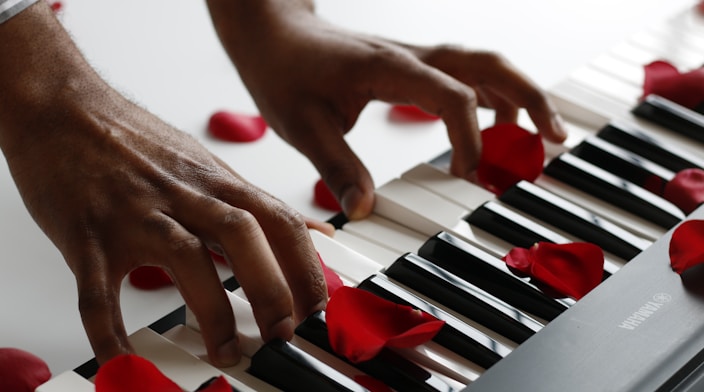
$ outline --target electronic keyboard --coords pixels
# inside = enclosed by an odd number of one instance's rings
[[[185,390],[193,391],[222,374],[237,391],[365,391],[359,380],[369,376],[398,391],[704,391],[704,268],[695,267],[680,276],[671,269],[668,252],[672,231],[684,220],[704,219],[704,207],[688,215],[655,192],[683,168],[704,168],[704,116],[655,95],[642,99],[643,64],[662,58],[686,71],[704,65],[704,17],[689,9],[639,34],[577,70],[548,91],[567,124],[570,136],[563,146],[548,145],[544,172],[535,182],[522,181],[499,197],[475,184],[448,174],[449,152],[410,169],[377,189],[374,213],[362,221],[348,221],[341,215],[330,220],[338,229],[333,239],[312,230],[314,244],[328,266],[338,272],[344,282],[389,300],[428,312],[446,323],[433,340],[414,349],[384,350],[371,360],[354,365],[331,352],[323,312],[312,315],[297,327],[293,341],[262,342],[245,296],[233,278],[225,282],[236,316],[245,358],[233,368],[217,369],[209,365],[195,320],[185,306],[129,336],[137,354],[150,360]],[[585,241],[600,245],[605,255],[603,282],[580,300],[550,298],[526,278],[513,274],[501,259],[513,247],[529,247],[539,241],[558,243]],[[41,392],[94,391],[90,379],[98,369],[94,359],[72,371],[58,375],[37,390]]]

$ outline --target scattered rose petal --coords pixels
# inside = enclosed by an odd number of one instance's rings
[[[696,7],[697,9],[700,14],[704,14],[704,1],[699,1]]]
[[[129,272],[129,280],[132,285],[140,289],[148,290],[152,290],[172,285],[174,284],[171,278],[162,268],[154,266],[141,266]]]
[[[55,12],[58,12],[62,10],[63,8],[63,3],[59,1],[55,1],[50,4],[51,9]]]
[[[704,200],[704,170],[694,168],[683,170],[677,173],[674,178],[667,183],[664,188],[663,197],[674,204],[681,209],[684,213],[688,214],[694,211]]]
[[[233,392],[233,388],[222,375],[210,381],[205,385],[203,385],[196,390],[199,392]]]
[[[339,275],[325,264],[322,258],[318,252],[318,258],[324,273],[324,275],[327,287],[328,297],[332,296],[332,295],[338,288],[345,286]]]
[[[227,261],[224,256],[221,255],[211,250],[209,250],[209,252],[210,256],[213,261],[213,262],[222,264],[227,266],[228,265]]]
[[[674,231],[671,238],[669,246],[669,256],[672,269],[679,274],[694,266],[704,262],[704,220],[687,220],[680,224]]]
[[[315,183],[314,190],[314,200],[315,204],[321,207],[331,211],[337,212],[341,211],[340,205],[336,198],[322,179],[320,179]]]
[[[497,194],[502,193],[521,180],[533,181],[542,173],[545,156],[543,143],[540,135],[532,133],[512,123],[505,123],[493,126],[481,132],[482,140],[482,153],[477,171],[478,181],[487,189]]]
[[[578,300],[602,282],[604,259],[603,251],[596,245],[582,242],[578,243],[556,244],[545,242],[541,242],[527,249],[517,247],[511,250],[503,259],[508,266],[536,280],[538,284],[548,287],[546,293],[551,294],[557,293],[561,296],[568,296]]]
[[[33,392],[40,385],[51,379],[51,373],[47,364],[40,358],[33,354],[23,350],[15,348],[0,348],[0,391],[25,392]]]
[[[445,323],[430,315],[408,306],[399,305],[376,296],[360,289],[345,286],[337,289],[328,302],[326,313],[326,320],[328,328],[330,343],[334,351],[354,363],[360,362],[371,359],[385,347],[413,347],[426,342],[434,337]]]
[[[688,72],[682,73],[673,65],[666,61],[658,60],[644,66],[645,76],[643,86],[643,97],[651,94],[655,94],[691,109],[695,109],[700,104],[704,101],[704,68],[698,68]]]
[[[390,119],[397,121],[411,122],[428,121],[434,121],[439,119],[440,117],[436,115],[426,112],[418,107],[414,105],[392,105],[390,112]]]
[[[264,135],[267,128],[267,124],[261,115],[253,115],[239,114],[227,111],[218,111],[211,116],[208,125],[208,129],[212,135],[218,139],[235,142],[251,142],[259,139]]]
[[[95,386],[96,392],[124,392],[128,391],[161,392],[184,392],[179,386],[168,378],[153,364],[149,361],[143,358],[133,354],[126,354],[117,356],[107,362],[100,367],[95,378]]]

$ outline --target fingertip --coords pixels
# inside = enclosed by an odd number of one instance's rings
[[[561,143],[567,139],[568,133],[564,124],[563,120],[559,114],[555,113],[551,119],[551,124],[553,132],[550,136],[551,141]]]
[[[290,340],[294,334],[295,324],[293,318],[289,316],[279,320],[271,325],[264,331],[262,331],[262,336],[263,340],[268,342],[273,339],[278,338],[286,340]]]
[[[241,353],[238,336],[235,334],[234,338],[226,341],[217,347],[211,360],[216,367],[228,367],[236,365],[241,360]]]
[[[363,189],[357,186],[353,186],[345,190],[341,196],[341,205],[347,217],[351,220],[357,220],[365,218],[372,212],[374,204],[374,195],[372,190]]]

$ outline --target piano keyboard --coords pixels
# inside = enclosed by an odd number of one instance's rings
[[[355,366],[330,353],[323,313],[313,315],[298,327],[293,341],[261,342],[246,297],[231,279],[226,284],[237,320],[245,357],[239,365],[222,370],[210,366],[194,319],[184,307],[130,336],[134,349],[186,390],[193,391],[213,377],[224,375],[236,391],[314,390],[319,391],[365,391],[357,380],[372,376],[395,390],[458,391],[636,391],[703,390],[701,365],[704,361],[704,294],[701,269],[679,276],[669,266],[668,245],[672,228],[685,219],[704,219],[704,207],[686,217],[678,208],[652,192],[686,167],[704,168],[704,117],[654,96],[639,104],[644,63],[663,58],[686,70],[704,65],[704,18],[690,8],[647,31],[641,32],[573,73],[548,91],[567,122],[570,137],[564,146],[548,146],[545,173],[533,183],[521,182],[499,197],[474,184],[447,174],[447,154],[427,163],[419,164],[378,189],[374,215],[362,221],[331,220],[339,226],[334,240],[311,231],[316,247],[328,266],[337,271],[347,285],[356,286],[384,298],[421,309],[447,322],[434,340],[415,349],[385,350],[372,360]],[[605,250],[604,282],[580,301],[548,297],[526,279],[513,275],[500,259],[514,246],[527,247],[538,241],[564,242],[589,241]],[[59,375],[39,388],[40,392],[93,391],[94,360],[74,370]]]

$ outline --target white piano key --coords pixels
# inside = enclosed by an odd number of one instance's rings
[[[673,59],[672,61],[679,63],[686,67],[699,68],[704,62],[704,52],[689,47],[681,42],[675,42],[672,38],[665,35],[657,35],[647,31],[641,31],[631,36],[629,42],[636,46],[646,49],[661,56],[661,59],[666,60]],[[675,39],[681,39],[681,37],[675,37]]]
[[[597,130],[612,121],[620,121],[628,125],[634,126],[646,133],[666,143],[676,150],[683,151],[688,154],[699,155],[704,148],[704,144],[700,143],[650,122],[636,117],[630,112],[635,105],[629,106],[602,94],[573,80],[567,79],[554,86],[549,92],[562,115],[568,119],[585,126],[591,127]]]
[[[417,185],[469,210],[475,209],[487,201],[495,199],[495,195],[480,186],[458,177],[452,175],[447,172],[429,164],[422,163],[401,174],[401,179]]]
[[[642,94],[642,88],[634,86],[618,78],[590,66],[583,66],[570,74],[569,78],[578,82],[602,94],[629,106],[635,106]]]
[[[342,276],[346,277],[351,281],[357,284],[368,277],[382,270],[383,266],[376,262],[349,248],[343,246],[324,234],[315,231],[311,231],[311,235],[314,244],[325,264]]]
[[[693,7],[684,10],[668,19],[668,25],[675,29],[694,35],[701,36],[704,32],[704,16],[696,10],[696,6],[691,6]]]
[[[646,48],[631,42],[624,42],[611,49],[610,53],[619,58],[637,65],[643,66],[654,61],[661,60],[666,60],[679,68],[690,69],[698,67],[700,64],[701,56],[686,52],[679,52],[675,49],[669,48]]]
[[[656,23],[649,27],[647,31],[649,33],[661,37],[670,41],[673,45],[686,47],[690,50],[693,50],[699,53],[704,50],[704,36],[700,34],[692,34],[692,33],[679,28],[667,21],[664,22]]]
[[[375,213],[405,226],[410,227],[428,236],[432,236],[438,232],[445,230],[475,245],[492,254],[502,257],[512,249],[511,245],[479,229],[473,228],[463,219],[470,211],[451,202],[425,189],[400,179],[395,179],[377,189],[376,194]]]
[[[642,89],[645,74],[643,65],[630,63],[623,60],[610,54],[604,54],[597,57],[590,62],[590,65],[604,73],[610,74],[635,87]]]
[[[209,361],[208,360],[207,352],[200,333],[184,325],[178,325],[163,333],[162,336],[170,341],[185,351],[205,362]],[[266,392],[273,391],[278,391],[278,389],[250,374],[246,371],[250,364],[250,360],[248,356],[243,356],[240,362],[235,366],[219,369],[220,371],[233,377],[253,390]]]
[[[237,330],[241,348],[243,354],[250,357],[263,345],[259,329],[253,314],[250,304],[245,300],[246,296],[237,294],[236,291],[242,291],[242,288],[238,288],[235,292],[226,291],[236,320]],[[200,328],[194,315],[190,309],[186,306],[186,326],[200,333]]]
[[[386,267],[395,261],[396,258],[407,252],[414,252],[418,250],[423,243],[427,240],[428,236],[418,232],[375,214],[373,214],[363,220],[349,222],[343,226],[342,231],[360,238],[382,247],[394,253],[396,257],[383,259],[371,258]]]
[[[662,237],[666,230],[654,224],[628,212],[615,207],[610,204],[577,189],[546,176],[540,176],[534,183],[557,195],[562,197],[598,215],[608,217],[612,222],[637,235],[651,241]]]
[[[95,392],[95,388],[94,384],[76,373],[72,371],[66,371],[54,377],[35,389],[35,392]]]
[[[236,388],[245,391],[255,391],[244,384],[205,362],[185,351],[157,333],[147,328],[142,328],[128,337],[134,349],[136,354],[150,361],[167,377],[187,391],[194,391],[202,384],[213,377],[224,376],[227,381]]]
[[[369,258],[378,262],[382,265],[388,263],[390,264],[389,260],[394,260],[404,251],[400,250],[396,251],[372,242],[365,238],[361,237],[354,233],[347,231],[343,229],[337,230],[334,237],[335,241]]]

